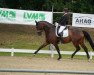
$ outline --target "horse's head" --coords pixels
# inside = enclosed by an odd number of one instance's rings
[[[45,24],[43,22],[39,21],[40,22],[35,21],[36,23],[36,27],[38,35],[41,35],[43,30],[44,30]]]

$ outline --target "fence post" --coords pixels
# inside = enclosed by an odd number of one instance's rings
[[[53,44],[50,45],[51,54],[51,58],[53,58],[54,57],[54,53],[55,47],[54,48]]]
[[[54,6],[52,4],[52,25],[53,23],[53,10]]]
[[[11,56],[14,56],[14,48],[12,48],[11,51]]]
[[[90,59],[92,59],[92,51],[90,51]]]

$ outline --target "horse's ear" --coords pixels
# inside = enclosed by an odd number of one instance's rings
[[[36,26],[38,23],[35,19]]]
[[[35,22],[36,23],[37,23],[36,19]]]

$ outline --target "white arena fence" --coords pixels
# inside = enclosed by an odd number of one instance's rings
[[[14,56],[16,52],[17,53],[33,53],[37,50],[24,49],[16,49],[12,48],[10,49],[0,48],[0,52],[10,52],[11,56]],[[46,54],[51,54],[52,59],[53,58],[55,53],[56,55],[57,53],[57,51],[53,50],[41,50],[37,53]],[[73,55],[71,54],[75,51],[61,51],[60,50],[61,54],[69,55]],[[84,52],[77,52],[76,55],[86,55],[86,53]],[[94,55],[94,52],[90,51],[89,54],[90,54],[90,58],[91,60]]]
[[[86,74],[90,75],[94,75],[94,71],[76,71],[64,70],[39,70],[27,69],[0,69],[0,72],[18,72],[31,73],[53,73],[57,74],[55,73],[64,74],[85,74],[88,75]]]

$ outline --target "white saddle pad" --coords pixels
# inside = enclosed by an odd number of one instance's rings
[[[68,35],[68,29],[67,29],[63,31],[63,37],[68,37],[69,33]]]

